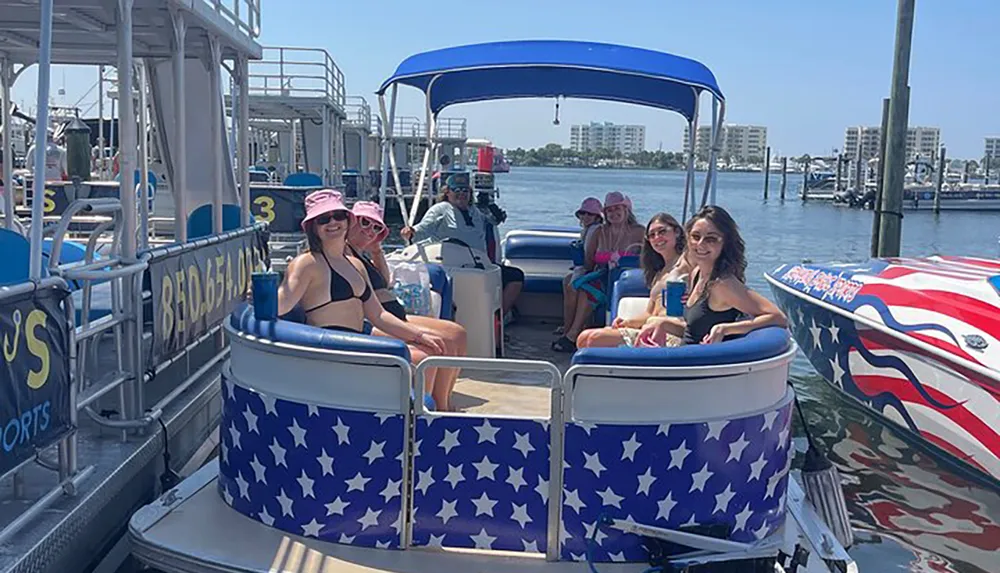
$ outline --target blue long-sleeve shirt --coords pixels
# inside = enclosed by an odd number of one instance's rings
[[[485,218],[479,208],[471,207],[466,213],[472,224],[468,224],[460,209],[448,202],[442,201],[430,207],[418,224],[413,227],[414,231],[413,238],[414,242],[428,239],[438,241],[448,238],[461,240],[474,249],[486,252],[487,250]]]

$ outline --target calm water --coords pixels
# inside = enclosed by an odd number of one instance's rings
[[[927,453],[901,433],[873,419],[831,390],[800,354],[793,365],[792,376],[814,433],[822,435],[827,450],[845,478],[845,490],[857,542],[850,552],[863,572],[915,571],[1000,572],[1000,493],[950,470],[947,462]],[[801,176],[789,176],[786,202],[777,199],[781,176],[771,178],[771,200],[762,201],[763,174],[722,173],[718,183],[718,203],[727,208],[740,224],[747,247],[749,283],[765,296],[772,296],[761,275],[781,263],[804,260],[864,260],[870,251],[871,213],[817,203],[804,205],[794,197]],[[603,197],[609,190],[622,190],[631,197],[639,220],[644,223],[656,211],[667,211],[680,219],[683,201],[684,173],[672,172],[535,168],[514,168],[511,173],[498,176],[501,203],[508,212],[507,229],[547,225],[576,225],[573,214],[584,196]],[[930,213],[907,213],[903,225],[903,254],[913,256],[940,253],[999,257],[1000,216],[988,213],[947,213],[937,217]]]

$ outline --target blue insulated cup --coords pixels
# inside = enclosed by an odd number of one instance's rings
[[[682,299],[686,289],[686,283],[681,280],[668,280],[665,287],[662,291],[662,303],[666,311],[667,316],[678,317],[683,316],[684,312]]]
[[[252,273],[252,283],[254,315],[257,320],[276,320],[278,316],[278,295],[279,275],[274,272],[265,271]]]

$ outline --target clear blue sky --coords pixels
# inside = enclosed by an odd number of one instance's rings
[[[261,44],[327,48],[345,74],[349,94],[365,95],[375,108],[374,89],[409,54],[447,46],[485,41],[536,38],[575,39],[628,44],[687,56],[704,62],[715,74],[728,100],[727,121],[766,125],[772,150],[786,154],[825,153],[841,146],[847,125],[879,124],[882,98],[888,96],[892,65],[896,9],[896,0],[561,0],[506,0],[499,2],[427,2],[387,0],[369,3],[322,0],[264,0]],[[984,135],[1000,135],[1000,75],[998,65],[1000,26],[1000,0],[917,0],[910,74],[911,96],[910,125],[940,126],[950,157],[981,157]],[[570,100],[561,104],[561,126],[552,126],[553,106],[551,99],[468,104],[447,109],[443,116],[467,116],[471,135],[489,138],[502,147],[533,147],[552,142],[568,144],[569,125],[593,120],[647,125],[647,148],[680,149],[683,123],[679,116],[626,105]],[[420,92],[409,88],[401,89],[400,114],[423,116]],[[19,99],[32,97],[34,76],[26,73],[14,95]],[[71,87],[75,73],[66,75],[68,98],[87,90],[93,79]],[[53,77],[53,94],[62,83],[61,74]]]

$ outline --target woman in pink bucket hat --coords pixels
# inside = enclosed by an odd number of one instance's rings
[[[382,248],[382,242],[390,232],[383,220],[383,211],[377,203],[366,201],[357,201],[352,209],[357,224],[352,226],[348,233],[348,248],[364,265],[370,283],[383,308],[401,320],[442,338],[446,347],[446,354],[452,356],[466,356],[467,334],[465,328],[455,322],[417,315],[408,315],[405,308],[390,289],[391,273]],[[450,395],[459,373],[458,368],[440,369],[439,378],[435,381],[433,396],[438,411],[451,411]],[[391,336],[376,328],[371,334],[381,336]]]
[[[279,315],[289,314],[298,304],[305,309],[306,323],[327,330],[358,334],[368,334],[365,321],[384,332],[405,342],[409,348],[413,362],[417,363],[431,355],[445,355],[445,342],[439,337],[400,320],[382,307],[377,297],[373,296],[365,268],[361,261],[346,255],[347,234],[356,221],[355,216],[344,203],[341,193],[327,188],[310,193],[305,200],[306,214],[301,225],[308,239],[309,251],[298,256],[290,262],[278,291]],[[433,380],[439,373],[427,376],[432,385],[427,391],[433,392]]]
[[[590,319],[595,308],[605,302],[609,269],[618,265],[619,260],[624,256],[639,253],[645,236],[645,228],[637,222],[632,209],[632,201],[621,191],[611,191],[606,195],[603,207],[604,222],[585,243],[584,268],[586,272],[575,276],[571,282],[569,296],[564,308],[564,323],[559,338],[552,343],[552,349],[559,352],[572,352],[576,350],[576,340]]]

